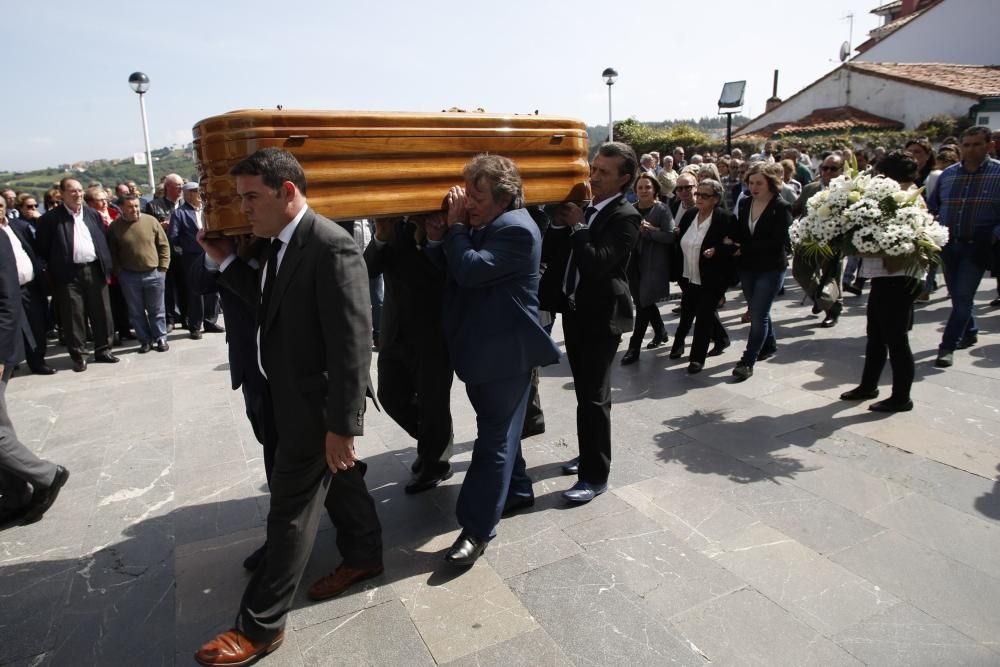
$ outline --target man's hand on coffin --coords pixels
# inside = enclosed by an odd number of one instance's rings
[[[464,188],[457,186],[453,186],[449,191],[446,200],[448,208],[447,215],[447,225],[450,227],[456,224],[467,224],[468,215],[466,209],[466,194]]]
[[[235,243],[232,238],[225,237],[208,239],[205,235],[205,230],[200,230],[197,234],[196,238],[208,257],[218,264],[222,264],[229,256],[235,253],[236,249]]]

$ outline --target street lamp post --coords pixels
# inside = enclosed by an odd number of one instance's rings
[[[613,131],[612,98],[611,88],[616,81],[618,73],[614,68],[608,67],[602,73],[602,77],[604,77],[606,85],[608,86],[608,104],[609,112],[608,141],[610,142],[614,140]]]
[[[148,91],[150,84],[150,79],[145,73],[139,72],[133,72],[129,78],[129,84],[133,91],[137,93],[139,98],[141,116],[145,146],[147,170],[147,174],[150,188],[155,188],[153,169],[145,107],[144,102],[144,93]]]

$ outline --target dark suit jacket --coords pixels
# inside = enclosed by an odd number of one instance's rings
[[[446,264],[448,277],[444,300],[444,330],[452,365],[461,381],[474,385],[509,378],[558,361],[560,354],[559,349],[538,323],[538,294],[541,239],[537,225],[524,208],[503,213],[476,233],[464,225],[453,225],[446,234],[443,244],[429,250],[433,259]]]
[[[391,238],[382,245],[373,240],[363,252],[370,280],[383,275],[385,286],[385,297],[381,313],[379,340],[380,349],[390,349],[398,343],[406,343],[432,353],[444,352],[442,320],[443,296],[447,276],[442,267],[431,261],[426,252],[417,246],[415,236],[416,226],[410,222],[397,223]]]
[[[325,432],[347,436],[363,434],[366,391],[370,391],[371,321],[368,277],[360,253],[351,237],[335,224],[309,209],[301,220],[284,253],[271,293],[268,312],[259,314],[261,358],[271,392],[281,447],[286,455],[306,458],[323,455]],[[258,270],[240,258],[232,262],[221,275],[221,284],[239,295],[248,304],[258,304],[261,276],[266,264],[262,257]]]
[[[194,291],[204,294],[218,291],[225,315],[226,333],[232,388],[235,390],[245,385],[249,392],[256,395],[262,394],[265,381],[257,366],[256,319],[256,303],[250,304],[241,299],[237,294],[220,284],[220,274],[217,268],[211,269],[206,266],[203,253],[191,261],[188,275],[189,285]],[[256,254],[260,254],[260,246],[266,246],[266,241],[259,241]],[[251,268],[257,268],[255,260]]]
[[[740,246],[740,254],[736,259],[739,270],[758,272],[775,271],[787,268],[787,251],[790,247],[789,230],[791,223],[790,206],[776,195],[771,200],[756,223],[753,234],[750,233],[749,220],[752,204],[752,198],[745,198],[738,209],[738,220],[731,239]]]
[[[26,335],[31,341],[31,334],[23,311],[22,296],[17,273],[16,262],[11,243],[7,235],[0,231],[0,360],[5,366],[19,363],[25,359],[24,339]]]
[[[822,189],[822,183],[820,179],[817,179],[803,186],[802,191],[797,199],[792,206],[791,210],[792,218],[797,219],[806,214],[806,203],[810,198]]]
[[[735,265],[732,255],[736,247],[724,244],[723,239],[728,235],[732,240],[736,226],[736,217],[720,206],[715,206],[711,224],[703,242],[699,254],[699,269],[702,286],[708,289],[724,291],[735,280]],[[679,244],[698,214],[698,209],[690,209],[682,218],[678,227],[677,241]],[[709,248],[715,248],[715,255],[711,258],[705,258],[703,252]]]
[[[633,313],[626,269],[630,253],[638,243],[641,215],[622,196],[607,204],[592,220],[588,228],[571,234],[568,228],[550,227],[546,234],[544,254],[549,263],[542,289],[546,309],[564,313],[569,306],[562,287],[571,250],[580,275],[576,288],[574,309],[580,316],[580,321],[597,331],[616,336],[632,330]]]
[[[55,283],[62,284],[70,283],[76,276],[79,267],[73,262],[74,219],[72,214],[65,206],[59,206],[48,212],[40,218],[37,224],[35,246],[38,255],[45,263],[47,272]],[[112,266],[111,254],[106,240],[103,222],[99,214],[88,206],[82,205],[83,219],[90,233],[95,247],[97,258],[106,279],[110,279]]]
[[[182,254],[195,256],[203,251],[195,238],[199,230],[196,223],[196,210],[185,201],[178,209],[171,214],[168,235],[172,246],[180,246]]]
[[[28,239],[30,243],[34,244],[36,235],[35,221],[29,223],[27,220],[21,218],[17,218],[9,222],[15,231],[20,232],[24,237]]]

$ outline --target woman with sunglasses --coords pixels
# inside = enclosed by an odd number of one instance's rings
[[[748,182],[751,196],[741,202],[733,235],[722,240],[725,244],[734,248],[734,255],[737,259],[741,284],[750,312],[750,332],[747,346],[740,361],[732,372],[737,381],[747,380],[753,373],[754,363],[774,355],[777,345],[770,313],[771,307],[783,283],[787,266],[786,250],[790,245],[788,230],[791,224],[790,207],[780,196],[784,170],[780,164],[754,163],[748,171]]]
[[[720,181],[707,179],[698,183],[695,194],[696,207],[684,214],[678,226],[678,235],[683,259],[681,316],[670,357],[677,358],[683,354],[685,334],[694,321],[694,334],[687,371],[691,375],[701,371],[707,356],[718,356],[730,345],[730,339],[718,316],[717,307],[733,277],[732,255],[735,248],[724,243],[724,238],[734,235],[735,217],[723,207],[724,191]],[[712,350],[708,351],[709,341],[715,342]]]

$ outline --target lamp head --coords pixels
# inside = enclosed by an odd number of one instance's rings
[[[602,77],[604,77],[606,83],[609,87],[615,83],[618,76],[618,72],[614,68],[608,67],[602,73]]]
[[[145,73],[139,72],[135,72],[130,75],[128,82],[133,91],[139,94],[143,94],[149,89],[150,83],[150,79]]]

